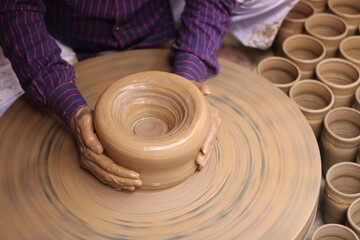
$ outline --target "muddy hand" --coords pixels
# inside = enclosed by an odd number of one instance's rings
[[[198,170],[202,170],[205,165],[209,159],[211,155],[212,151],[214,147],[216,135],[218,129],[221,121],[220,119],[218,110],[214,107],[210,106],[210,104],[209,103],[209,107],[211,111],[211,116],[212,122],[207,138],[204,143],[198,154],[196,159],[196,163],[198,167]],[[200,90],[204,95],[205,96],[210,94],[211,93],[209,87],[203,83],[193,82]]]
[[[135,172],[122,167],[116,164],[108,157],[103,153],[104,149],[94,131],[93,122],[93,113],[89,107],[85,107],[80,109],[70,121],[70,126],[75,137],[80,155],[80,162],[81,166],[87,169],[103,183],[110,186],[116,190],[124,190],[133,191],[142,185],[139,174]]]

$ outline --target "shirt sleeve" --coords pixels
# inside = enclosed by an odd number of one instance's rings
[[[191,80],[200,81],[218,73],[219,69],[219,65],[216,54],[223,40],[225,34],[229,28],[231,20],[231,11],[235,4],[235,0],[187,0],[184,11],[181,17],[181,24],[178,37],[172,45],[173,67],[173,72],[186,78]]]
[[[48,34],[44,21],[44,16],[46,9],[42,1],[38,0],[23,1],[19,0],[9,0],[5,1],[0,1],[0,38],[0,44],[3,48],[4,54],[10,61],[15,72],[24,91],[34,97],[37,102],[47,106],[68,124],[69,120],[76,110],[87,104],[81,95],[75,84],[75,71],[73,67],[60,57],[61,50],[54,41]]]

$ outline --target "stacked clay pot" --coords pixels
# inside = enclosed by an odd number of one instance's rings
[[[192,175],[197,168],[195,160],[209,132],[211,123],[211,115],[209,105],[200,91],[193,83],[177,75],[164,72],[150,71],[129,75],[111,84],[101,95],[94,110],[94,126],[107,154],[118,164],[139,173],[143,183],[142,189],[158,189],[170,187],[180,183]]]
[[[345,234],[338,239],[359,239],[360,225],[360,200],[356,201],[360,196],[360,72],[360,0],[300,0],[288,14],[281,25],[274,47],[274,52],[277,56],[263,59],[259,64],[258,72],[261,76],[270,81],[288,95],[303,114],[318,141],[322,159],[322,166],[323,176],[326,177],[324,219],[326,223],[332,223],[345,224],[346,214],[348,209],[348,216],[347,225],[352,229],[348,229],[344,226],[326,226],[315,233],[312,239],[327,239],[326,236],[338,236],[324,233],[334,229]],[[295,69],[294,64],[300,71],[300,80],[296,81],[293,74],[291,85],[289,78],[284,78],[279,74],[275,77],[263,73],[264,65],[277,69],[276,65],[280,66],[279,62],[270,62],[279,57],[285,58],[291,62],[291,69]],[[285,89],[278,83],[286,83],[290,85],[290,89]],[[354,207],[349,207],[355,201]],[[333,177],[335,182],[331,182]]]

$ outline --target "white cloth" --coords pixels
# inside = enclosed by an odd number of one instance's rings
[[[230,31],[243,45],[264,50],[270,48],[280,27],[282,22],[288,13],[299,0],[237,0],[234,8],[232,12],[232,21]]]

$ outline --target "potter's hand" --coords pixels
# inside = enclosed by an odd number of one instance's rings
[[[70,126],[76,140],[80,157],[80,162],[81,166],[87,169],[102,182],[110,186],[116,190],[123,190],[134,191],[136,187],[140,187],[142,184],[138,173],[124,168],[116,164],[103,153],[104,149],[94,131],[93,122],[93,113],[89,107],[84,107],[77,111],[74,117],[71,118],[70,122]]]
[[[198,166],[198,170],[201,170],[205,165],[209,159],[212,151],[214,147],[216,134],[221,121],[219,117],[219,113],[217,109],[209,105],[211,112],[212,123],[206,140],[205,141],[198,154],[196,160],[196,162]],[[206,85],[202,83],[193,82],[200,90],[204,95],[208,95],[211,93],[209,87]]]

